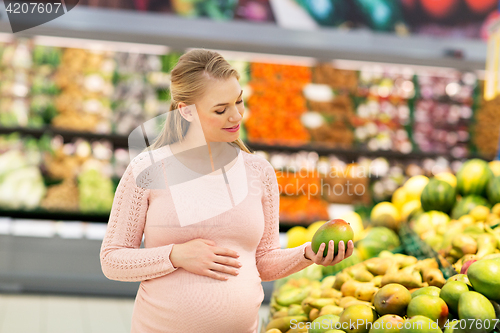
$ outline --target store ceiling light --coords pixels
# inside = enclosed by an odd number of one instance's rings
[[[98,40],[84,39],[70,38],[46,36],[34,36],[34,44],[48,46],[87,49],[95,51],[108,51],[123,52],[145,54],[151,54],[160,55],[167,54],[170,50],[168,46],[159,45],[132,43]]]

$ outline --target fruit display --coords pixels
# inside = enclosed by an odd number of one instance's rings
[[[430,179],[421,175],[412,177],[400,188],[395,191],[391,202],[381,202],[374,207],[371,212],[371,224],[375,226],[384,226],[397,231],[402,225],[408,223],[411,228],[421,239],[450,263],[457,272],[461,271],[469,260],[479,260],[500,254],[500,228],[496,228],[500,222],[500,208],[497,204],[499,179],[495,178],[493,171],[489,166],[495,167],[496,163],[490,163],[477,159],[472,159],[463,163],[455,175],[448,172],[439,173]]]
[[[389,250],[396,252],[400,251],[400,243],[398,235],[393,231],[384,227],[369,227],[365,230],[361,217],[355,212],[347,212],[338,219],[331,220],[329,223],[325,220],[312,223],[307,228],[300,226],[293,227],[286,232],[287,242],[287,247],[290,248],[302,245],[306,242],[311,242],[313,249],[319,248],[322,242],[325,242],[326,248],[329,239],[334,240],[336,249],[338,241],[343,240],[345,245],[349,239],[354,241],[355,247],[353,254],[349,258],[334,266],[322,267],[322,273],[324,276],[329,275],[333,275],[339,272],[343,269],[358,263],[364,260],[378,256],[381,252]],[[334,221],[339,221],[336,228]]]
[[[408,130],[411,123],[409,100],[415,96],[415,90],[413,80],[413,73],[395,74],[390,72],[388,68],[384,68],[380,66],[374,66],[370,68],[364,68],[360,71],[359,78],[360,82],[355,95],[356,107],[356,115],[352,121],[354,125],[356,141],[363,147],[369,150],[388,150],[408,153],[412,151],[411,139]]]
[[[417,315],[424,315],[423,311],[427,300],[421,300],[413,303],[411,292],[424,287],[435,286],[438,290],[447,282],[434,259],[419,261],[414,257],[383,251],[379,256],[356,264],[344,269],[336,275],[324,276],[320,280],[310,279],[304,276],[290,279],[283,283],[277,285],[270,300],[271,318],[265,330],[278,329],[282,332],[288,332],[292,325],[302,321],[305,332],[312,329],[314,321],[318,322],[323,316],[334,315],[334,320],[340,323],[364,319],[372,323],[383,315],[399,315],[402,321],[410,304],[410,310]],[[337,327],[342,332],[347,332],[346,327]],[[360,332],[368,332],[368,329],[360,328]],[[318,330],[318,332],[325,332],[328,330]],[[447,316],[448,310],[445,303]],[[438,301],[439,306],[443,304]]]
[[[311,72],[309,67],[292,65],[283,65],[263,63],[251,63],[250,68],[250,79],[249,83],[252,93],[249,97],[247,103],[249,110],[249,115],[245,122],[245,127],[250,141],[263,143],[288,145],[292,144],[306,144],[310,139],[309,134],[300,121],[300,117],[306,110],[306,103],[302,91],[304,85],[311,82]]]
[[[31,76],[31,70],[33,65],[33,61],[31,52],[32,44],[29,39],[15,39],[8,43],[0,45],[1,58],[0,69],[0,126],[10,127],[34,125],[38,122],[35,117],[31,117],[29,103],[29,95]]]
[[[46,210],[59,212],[64,211],[68,211],[75,212],[79,211],[79,203],[78,186],[74,179],[70,178],[65,178],[60,184],[52,185],[47,188],[47,192],[45,196],[40,204],[40,207]]]
[[[87,213],[110,213],[114,196],[114,185],[110,178],[106,177],[98,170],[94,168],[90,168],[78,174],[79,203],[80,211]]]
[[[247,111],[242,124],[242,137],[250,142],[293,146],[309,144],[314,146],[347,150],[393,151],[406,154],[414,151],[448,153],[455,158],[463,158],[476,151],[485,156],[493,156],[497,151],[500,120],[496,115],[494,101],[484,102],[480,100],[480,85],[476,74],[469,72],[447,71],[443,73],[421,69],[417,71],[401,66],[370,64],[344,67],[343,63],[318,61],[310,65],[255,62],[228,53],[227,59],[240,73]],[[169,111],[170,99],[168,74],[182,53],[143,54],[118,50],[98,52],[83,44],[81,48],[42,45],[44,40],[13,38],[11,42],[0,45],[1,55],[0,124],[9,127],[54,127],[67,130],[126,135],[141,123]],[[377,202],[392,194],[393,180],[387,180],[374,186]]]
[[[0,187],[3,195],[0,199],[0,209],[14,210],[30,210],[58,212],[81,212],[93,214],[106,214],[110,211],[115,189],[115,179],[120,178],[127,164],[123,162],[128,158],[128,152],[123,156],[123,151],[115,152],[114,160],[115,168],[111,165],[113,152],[109,143],[96,141],[91,143],[82,139],[77,139],[72,142],[64,143],[62,137],[45,135],[38,139],[22,139],[15,133],[7,136],[0,136]]]
[[[138,54],[121,52],[117,52],[114,57],[116,63],[116,67],[113,78],[114,90],[112,97],[113,111],[112,119],[113,127],[113,132],[124,135],[126,135],[146,121],[158,115],[169,111],[170,105],[170,98],[168,91],[170,80],[168,73],[171,68],[171,61],[175,64],[178,60],[179,54],[173,53],[160,56],[156,55]]]
[[[498,269],[500,269],[500,259],[481,260],[472,264],[466,274],[457,274],[447,278],[443,274],[436,259],[419,260],[411,256],[382,251],[379,256],[355,264],[334,275],[320,275],[317,266],[310,266],[302,271],[277,282],[270,303],[270,315],[264,332],[362,332],[366,333],[389,332],[457,332],[493,332],[500,318]],[[416,326],[412,329],[411,323],[422,323],[420,327]],[[393,328],[385,326],[383,324],[393,323]]]
[[[62,51],[60,47],[54,47],[39,45],[34,45],[32,53],[33,61],[33,74],[31,82],[30,96],[31,100],[30,105],[30,120],[39,127],[45,126],[51,123],[57,112],[55,105],[55,98],[60,92],[55,82],[55,76],[56,70],[60,63]]]
[[[54,80],[61,92],[55,99],[57,114],[52,120],[51,125],[58,128],[79,131],[87,131],[101,133],[111,133],[110,119],[112,114],[110,98],[114,89],[112,82],[113,73],[115,66],[113,59],[113,53],[108,51],[95,51],[71,48],[65,48],[62,53],[61,62],[57,69]]]
[[[444,153],[450,152],[454,156],[458,158],[466,157],[469,152],[470,137],[469,128],[472,124],[473,116],[473,108],[475,100],[475,92],[478,83],[476,75],[470,72],[461,73],[457,71],[443,75],[431,72],[423,73],[417,77],[419,96],[415,104],[413,131],[413,138],[419,150],[425,152],[432,151]]]
[[[500,139],[500,131],[498,130],[500,127],[500,113],[497,111],[500,106],[500,97],[497,98],[490,101],[482,101],[476,110],[474,118],[475,123],[470,130],[473,133],[472,140],[479,153],[489,158],[493,158],[498,155],[498,151]]]
[[[308,108],[309,111],[302,116],[302,123],[308,128],[311,135],[311,141],[318,145],[325,145],[347,149],[352,148],[354,141],[354,137],[351,119],[354,115],[354,108],[352,100],[349,95],[350,91],[355,90],[358,82],[356,72],[352,70],[344,70],[338,69],[327,63],[318,63],[312,68],[313,74],[312,84],[307,85],[304,89],[304,94],[307,100]]]
[[[308,198],[305,194],[298,196],[280,196],[280,218],[283,223],[290,224],[296,223],[301,224],[316,220],[324,219],[328,219],[328,203],[321,199],[312,197]]]

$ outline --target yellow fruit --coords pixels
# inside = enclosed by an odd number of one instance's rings
[[[371,213],[370,217],[371,221],[374,226],[381,226],[396,230],[398,229],[401,221],[401,217],[399,212],[397,208],[392,203],[388,202],[382,202],[374,206]]]
[[[340,219],[342,219],[349,223],[354,233],[354,236],[353,241],[356,241],[360,239],[365,234],[363,233],[364,229],[363,222],[360,216],[360,215],[355,212],[348,212],[341,216]]]
[[[495,161],[491,161],[488,163],[489,167],[493,173],[494,173],[495,177],[500,175],[500,161],[496,160]]]
[[[459,222],[465,226],[467,226],[471,225],[475,223],[475,219],[471,215],[467,214],[462,216],[458,219]]]
[[[311,224],[307,227],[306,238],[306,242],[309,241],[309,242],[313,240],[312,239],[317,230],[325,223],[328,221],[318,221]]]
[[[407,201],[408,203],[407,197],[408,197],[406,189],[404,187],[400,187],[393,193],[391,202],[397,207],[397,209],[401,211],[402,208]]]
[[[296,247],[301,245],[307,242],[306,233],[307,235],[307,230],[305,227],[301,226],[295,226],[288,230],[286,234],[287,236],[287,247],[290,248]]]
[[[476,206],[476,207],[472,209],[469,213],[475,220],[476,221],[485,221],[486,219],[490,213],[490,211],[487,207],[483,206]]]
[[[449,172],[441,172],[435,176],[436,179],[444,181],[448,183],[453,187],[456,188],[457,182],[456,176],[453,174]]]
[[[491,209],[492,213],[500,216],[500,203],[496,204],[495,204],[492,209],[492,211]]]
[[[421,201],[419,200],[412,200],[404,204],[401,210],[401,218],[403,221],[407,221],[410,214],[416,210],[421,208]]]
[[[428,177],[422,175],[418,175],[412,177],[407,180],[403,186],[406,190],[407,192],[408,200],[420,200],[420,197],[423,190],[429,181]]]

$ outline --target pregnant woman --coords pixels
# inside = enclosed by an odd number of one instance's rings
[[[107,230],[100,252],[101,267],[106,277],[115,281],[141,281],[135,300],[131,326],[133,333],[183,333],[188,332],[219,333],[256,333],[258,326],[258,311],[264,296],[261,282],[279,279],[301,270],[314,263],[326,266],[335,265],[352,254],[353,243],[339,244],[339,253],[335,258],[331,241],[328,256],[322,257],[324,243],[315,255],[310,242],[294,248],[281,249],[279,239],[279,190],[276,175],[270,163],[261,156],[251,153],[239,138],[239,129],[244,111],[239,75],[219,53],[202,49],[195,49],[184,54],[171,73],[171,107],[161,133],[151,145],[130,162],[116,190]]]

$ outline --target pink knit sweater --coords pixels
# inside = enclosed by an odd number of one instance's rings
[[[270,281],[285,277],[313,264],[303,256],[306,244],[292,249],[281,249],[279,239],[279,192],[275,172],[270,163],[260,156],[240,151],[236,160],[244,165],[246,177],[237,180],[243,185],[245,181],[251,189],[244,200],[229,210],[211,218],[190,225],[180,226],[169,187],[159,189],[136,186],[139,182],[136,178],[140,171],[145,169],[149,159],[144,153],[138,156],[130,163],[117,188],[105,237],[101,246],[100,258],[103,272],[107,278],[120,281],[141,281],[135,300],[132,322],[132,333],[184,333],[188,332],[219,333],[256,333],[258,326],[258,311],[264,297],[261,281]],[[242,266],[237,276],[223,274],[229,277],[226,282],[191,273],[181,268],[174,268],[169,258],[173,244],[180,244],[197,238],[213,240],[217,246],[229,248],[239,253]],[[164,169],[168,159],[164,159],[172,154],[169,147],[165,146],[155,151],[155,161],[164,160],[159,164]],[[229,177],[235,168],[231,167],[227,172]],[[144,234],[144,248],[139,247]],[[257,190],[249,184],[258,184]]]

